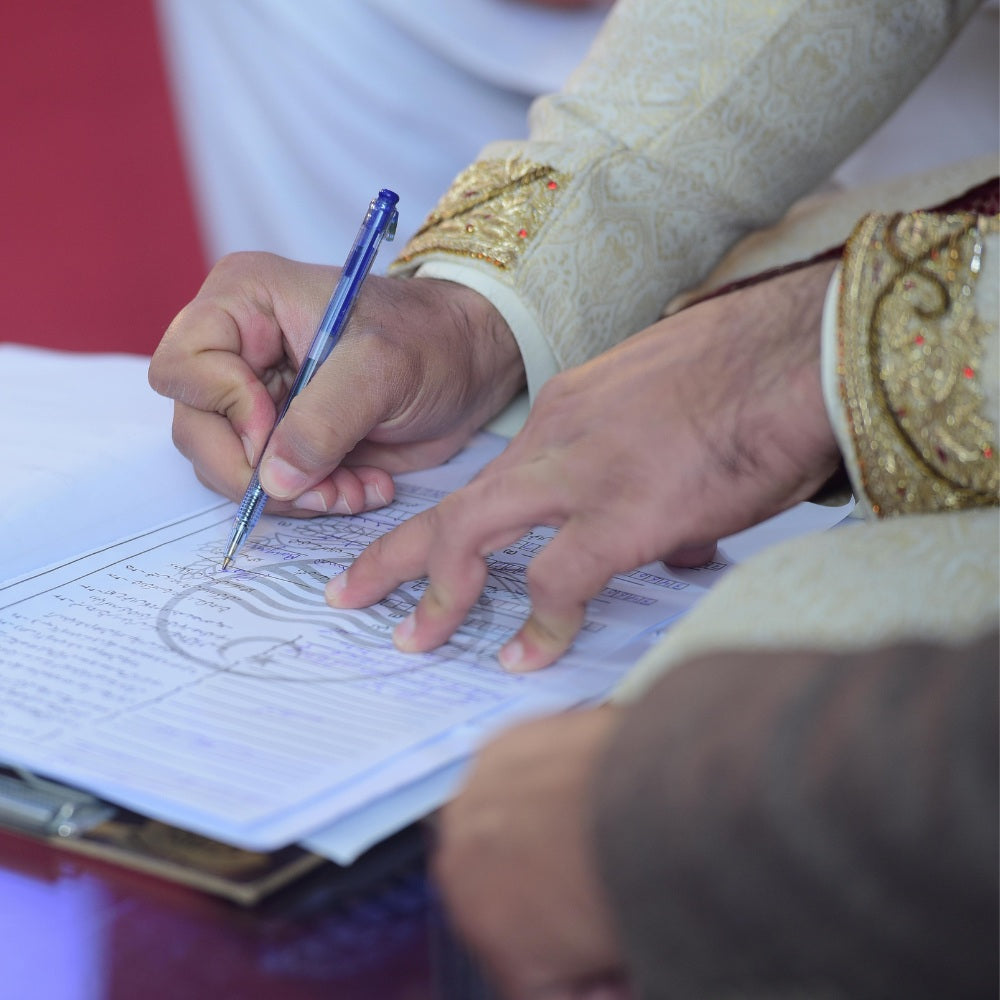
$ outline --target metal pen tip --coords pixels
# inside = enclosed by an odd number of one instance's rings
[[[246,536],[246,526],[238,523],[233,532],[233,537],[229,539],[229,545],[226,546],[226,553],[222,558],[222,564],[221,569],[226,570],[231,562],[236,558],[236,553],[240,546],[240,544]]]

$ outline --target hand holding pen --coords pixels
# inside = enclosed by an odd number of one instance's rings
[[[172,439],[204,485],[239,504],[255,468],[267,493],[267,510],[293,517],[357,513],[380,508],[394,499],[393,475],[446,462],[525,385],[524,367],[516,340],[493,302],[472,288],[423,273],[418,277],[369,274],[329,364],[320,365],[306,391],[276,420],[339,276],[339,268],[286,259],[272,253],[242,252],[226,255],[215,264],[197,293],[174,317],[149,365],[151,388],[174,401]]]
[[[340,338],[362,285],[370,270],[383,238],[393,240],[398,216],[397,206],[398,196],[388,189],[382,189],[371,202],[337,284],[308,351],[275,422],[280,422],[292,401],[308,384],[319,367],[327,358]],[[261,516],[268,496],[260,485],[258,462],[236,516],[231,536],[222,564],[225,570],[238,552]]]

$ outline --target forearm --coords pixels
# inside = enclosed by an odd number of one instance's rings
[[[640,996],[790,995],[948,997],[971,996],[995,981],[997,862],[997,638],[996,633],[965,649],[907,646],[850,657],[815,654],[720,656],[689,663],[663,679],[626,714],[597,775],[597,850]]]
[[[488,146],[480,162],[459,178],[396,266],[472,284],[501,310],[526,353],[532,391],[548,373],[580,363],[654,321],[673,294],[699,280],[737,237],[776,218],[797,196],[813,187],[896,106],[938,57],[975,3],[937,0],[911,5],[901,18],[895,0],[844,0],[834,9],[815,0],[782,0],[776,5],[619,0],[591,54],[560,94],[541,100],[533,110],[531,141]]]

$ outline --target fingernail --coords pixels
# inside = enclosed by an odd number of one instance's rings
[[[415,631],[416,625],[415,614],[411,614],[396,627],[393,633],[393,642],[399,648],[405,650]]]
[[[347,584],[347,570],[328,580],[325,589],[325,597],[328,603],[336,606]]]
[[[260,477],[261,485],[268,494],[279,499],[286,499],[298,493],[308,485],[308,477],[303,471],[296,468],[286,461],[278,457],[273,456],[265,459],[260,468]]]
[[[513,640],[500,649],[498,655],[498,659],[502,667],[509,672],[518,672],[523,671],[524,651],[523,644],[517,640]]]
[[[241,438],[248,464],[252,469],[255,463],[255,452],[253,444],[248,435],[243,435]]]
[[[334,504],[330,510],[331,513],[346,515],[350,515],[354,513],[344,494],[340,493],[338,496]]]
[[[364,489],[365,509],[367,510],[381,507],[386,505],[387,501],[381,491],[375,483],[365,485]]]
[[[325,499],[320,491],[309,491],[293,501],[293,507],[311,512],[326,513],[327,507]]]

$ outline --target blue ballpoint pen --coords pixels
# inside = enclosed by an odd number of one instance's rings
[[[393,240],[396,228],[398,195],[390,190],[383,188],[371,202],[337,284],[306,356],[299,370],[275,423],[280,422],[293,399],[303,390],[339,340],[360,289],[373,263],[383,238]],[[232,533],[222,564],[223,571],[227,568],[260,518],[268,496],[259,483],[259,463],[253,474],[236,516]]]

